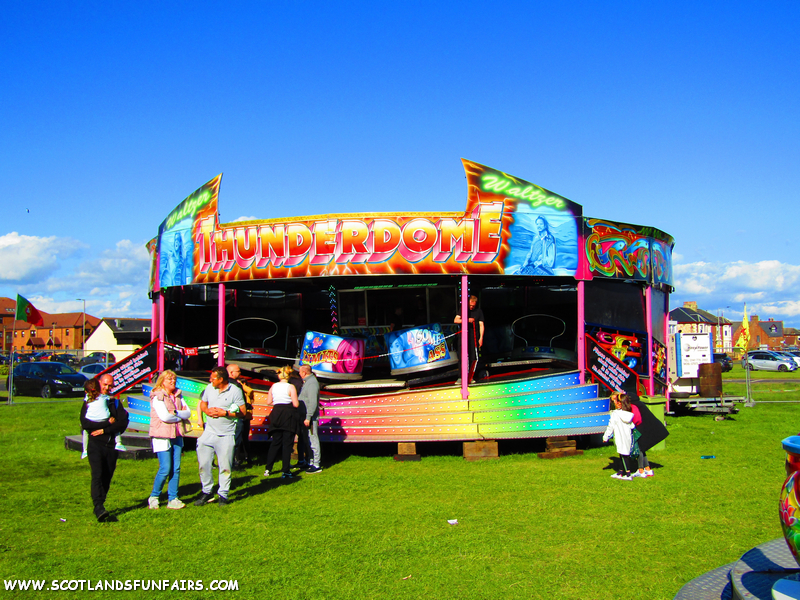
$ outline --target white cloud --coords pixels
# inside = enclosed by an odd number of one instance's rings
[[[88,246],[71,238],[43,237],[20,235],[16,231],[0,236],[0,281],[11,283],[26,284],[42,281],[59,269],[62,259],[66,258]]]
[[[741,261],[726,263],[699,262],[674,265],[675,289],[671,302],[672,307],[681,306],[684,301],[696,301],[699,307],[712,312],[720,311],[733,320],[741,319],[744,302],[748,307],[748,315],[758,314],[761,319],[772,318],[785,321],[786,326],[800,327],[800,287],[800,265],[787,264],[776,260],[767,260],[752,263]]]
[[[242,216],[235,219],[231,222],[238,222],[249,221],[258,220],[258,218],[254,216]]]

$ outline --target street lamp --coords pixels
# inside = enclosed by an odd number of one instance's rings
[[[85,333],[86,311],[86,299],[80,299],[76,299],[83,302],[83,322],[81,335],[82,339],[82,354],[81,359],[85,354]]]

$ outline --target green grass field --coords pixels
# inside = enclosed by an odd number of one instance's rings
[[[88,463],[64,448],[64,436],[78,432],[79,401],[4,404],[0,395],[0,449],[4,463],[0,502],[0,569],[3,579],[96,580],[201,580],[207,588],[213,580],[237,580],[239,591],[17,592],[2,590],[3,597],[238,598],[432,598],[543,598],[671,599],[683,584],[705,572],[732,561],[753,546],[781,536],[777,500],[784,477],[782,439],[800,430],[797,404],[759,403],[720,423],[709,416],[671,417],[666,450],[650,452],[657,476],[628,482],[611,479],[613,446],[589,448],[583,456],[551,460],[536,458],[542,441],[500,442],[501,460],[468,463],[460,455],[460,444],[419,444],[422,462],[394,462],[395,445],[323,445],[325,471],[283,485],[275,476],[264,481],[260,464],[235,475],[231,506],[189,506],[179,511],[149,511],[145,504],[157,466],[157,461],[119,461],[107,506],[119,521],[100,525],[92,519]],[[189,503],[200,492],[195,452],[184,454],[181,497]],[[782,394],[782,399],[800,400],[798,392]]]

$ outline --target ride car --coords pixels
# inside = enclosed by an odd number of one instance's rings
[[[13,371],[13,379],[10,375],[7,381],[7,390],[13,385],[13,395],[40,395],[45,398],[83,395],[84,391],[83,386],[87,378],[65,364],[57,362],[31,362],[17,365]]]
[[[742,367],[752,371],[757,370],[767,370],[785,372],[796,371],[797,365],[790,359],[783,357],[772,351],[750,351],[746,358],[742,358]]]
[[[100,362],[96,363],[92,363],[84,366],[80,368],[78,372],[85,376],[88,380],[89,379],[93,378],[103,371],[107,369],[113,363],[105,363]]]
[[[111,352],[96,351],[87,355],[79,361],[78,366],[79,368],[91,363],[99,362],[110,363],[112,364],[117,362],[115,357]]]
[[[732,370],[733,366],[732,360],[730,358],[726,353],[714,353],[713,358],[715,363],[720,363],[722,372],[727,372]]]

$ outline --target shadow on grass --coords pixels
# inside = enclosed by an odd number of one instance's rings
[[[613,456],[609,457],[609,464],[603,467],[603,470],[610,470],[615,472],[623,470],[623,465],[621,460],[618,455]],[[655,470],[663,468],[663,465],[657,462],[649,461],[650,466],[655,472]],[[632,468],[638,468],[638,463],[635,459],[631,459],[633,462]]]

